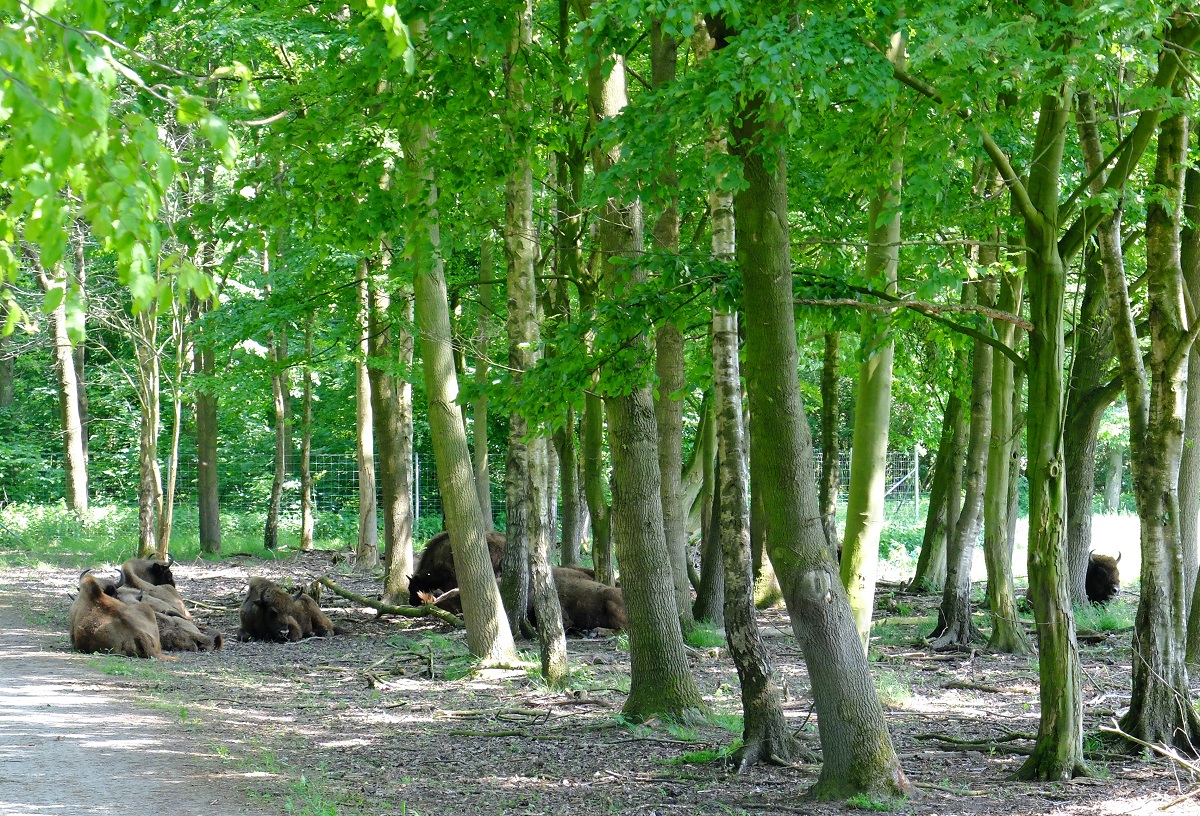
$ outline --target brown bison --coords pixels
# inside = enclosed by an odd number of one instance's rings
[[[169,563],[153,559],[128,559],[121,568],[127,587],[143,592],[141,600],[149,603],[151,598],[162,603],[156,605],[156,610],[190,620],[192,616],[188,612],[181,595],[176,587]]]
[[[73,648],[84,653],[104,652],[142,658],[163,657],[158,627],[154,611],[147,605],[136,603],[126,603],[115,596],[115,589],[121,582],[106,584],[93,575],[86,573],[81,577],[79,592],[69,609],[70,637]]]
[[[582,632],[598,629],[621,630],[627,628],[627,619],[622,590],[590,579],[582,569],[555,566],[553,573],[562,611],[564,627],[567,631]]]
[[[162,647],[164,651],[209,651],[223,649],[223,636],[219,632],[200,627],[191,621],[174,615],[155,613]]]
[[[1091,551],[1085,577],[1085,589],[1088,599],[1094,604],[1106,604],[1120,592],[1120,581],[1118,565],[1120,558],[1120,554],[1116,558]]]
[[[288,641],[298,641],[305,637],[330,635],[334,633],[333,623],[323,614],[315,600],[301,591],[292,595],[266,578],[255,577],[250,579],[248,592],[240,611],[241,627],[239,638],[243,640]]]
[[[458,587],[448,531],[442,531],[429,540],[417,566],[415,574],[409,577],[410,605],[417,606]],[[504,534],[496,531],[488,531],[486,538],[494,572],[498,572],[505,548],[506,538]],[[462,611],[456,596],[444,606],[456,614]]]

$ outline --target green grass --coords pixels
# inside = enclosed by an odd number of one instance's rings
[[[892,800],[883,800],[875,798],[865,794],[858,794],[847,799],[846,806],[851,809],[881,812],[890,812],[896,810],[900,807],[900,803]]]
[[[877,667],[873,674],[877,690],[881,701],[888,704],[899,705],[909,702],[912,698],[911,688],[908,681],[891,672],[886,669]]]
[[[137,508],[114,505],[94,505],[83,520],[61,506],[13,504],[0,511],[0,568],[35,568],[89,566],[106,563],[117,564],[135,555],[137,547]],[[229,511],[221,513],[222,553],[217,558],[237,553],[272,560],[294,551],[299,542],[299,519],[286,514],[281,520],[280,549],[272,553],[263,547],[264,512]],[[197,513],[193,508],[176,508],[169,552],[178,560],[187,561],[201,557]],[[357,541],[357,518],[352,520],[330,513],[319,513],[316,522],[316,546],[320,549],[341,549]]]
[[[1099,605],[1085,604],[1075,608],[1076,628],[1102,632],[1107,631],[1119,631],[1133,626],[1136,614],[1136,607],[1123,598],[1118,598],[1106,605]]]
[[[724,631],[710,622],[699,622],[684,634],[684,639],[687,644],[695,648],[704,648],[723,647],[725,643]]]
[[[157,682],[165,680],[168,675],[160,662],[114,655],[104,655],[87,661],[89,665],[96,669],[101,673],[108,676],[125,677]]]
[[[705,764],[717,762],[726,763],[735,755],[742,745],[742,741],[739,737],[731,744],[717,748],[709,748],[685,753],[677,757],[667,759],[662,762],[668,765]]]

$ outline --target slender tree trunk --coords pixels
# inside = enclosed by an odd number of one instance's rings
[[[377,459],[377,478],[381,491],[383,523],[383,561],[387,565],[388,593],[393,598],[407,597],[407,576],[412,573],[411,498],[407,484],[402,484],[402,472],[407,466],[402,443],[400,396],[400,378],[394,373],[397,354],[391,292],[387,288],[393,284],[389,275],[372,276],[369,289],[369,319],[370,333],[368,371],[370,379],[371,407],[375,435]],[[386,261],[382,264],[384,271],[391,268]],[[384,245],[385,256],[390,249]]]
[[[12,407],[15,400],[15,357],[13,353],[8,351],[9,342],[7,336],[0,336],[0,409]],[[7,320],[7,307],[0,308],[0,319]]]
[[[78,386],[71,344],[67,328],[66,298],[65,293],[49,315],[54,338],[54,365],[58,388],[60,415],[64,452],[64,469],[66,477],[65,498],[67,508],[80,516],[86,516],[88,508],[88,492],[87,461],[84,453],[81,422],[78,409]],[[65,290],[68,285],[66,273],[61,264],[55,266],[52,274],[46,271],[38,259],[33,260],[41,288],[48,294],[56,287]]]
[[[1120,393],[1120,383],[1108,383],[1113,354],[1113,330],[1101,253],[1091,241],[1083,265],[1084,291],[1076,326],[1075,350],[1068,387],[1065,444],[1068,519],[1067,530],[1072,600],[1077,604],[1087,603],[1085,580],[1090,551],[1097,435],[1103,413]],[[1094,173],[1104,162],[1094,101],[1090,94],[1081,94],[1076,118],[1081,147],[1089,173]],[[1091,192],[1095,195],[1103,190],[1104,179],[1101,173],[1092,181]],[[1099,229],[1112,229],[1107,224]]]
[[[988,455],[984,507],[984,550],[988,576],[988,597],[993,626],[988,645],[991,651],[1006,653],[1025,654],[1032,650],[1017,611],[1012,568],[1014,542],[1009,534],[1009,495],[1010,473],[1019,457],[1019,448],[1013,445],[1014,374],[1012,361],[997,350],[989,350],[992,356],[991,433]],[[1020,313],[1023,281],[1019,272],[1003,271],[1001,277],[997,308],[1008,313]],[[1011,348],[1015,346],[1016,332],[1012,324],[996,320],[993,327],[998,340]]]
[[[840,395],[839,357],[840,333],[833,330],[824,332],[824,348],[821,384],[821,444],[822,464],[819,497],[823,525],[827,542],[832,553],[840,553],[841,543],[838,533],[836,513],[841,480],[840,467],[839,411]]]
[[[459,386],[453,360],[449,302],[440,250],[440,229],[437,210],[438,190],[431,170],[426,164],[433,137],[432,129],[422,124],[404,146],[407,168],[414,178],[424,179],[428,195],[425,201],[414,202],[406,246],[415,268],[415,306],[438,482],[460,590],[469,652],[486,663],[512,663],[516,657],[515,644],[507,621],[485,539],[486,530],[474,485],[474,476],[461,412],[456,404]],[[424,37],[424,20],[418,19],[409,24],[415,38]]]
[[[216,364],[213,337],[205,322],[193,343],[193,372],[196,376],[195,407],[197,458],[197,500],[200,549],[204,554],[218,554],[221,550],[220,507],[218,457],[219,430],[218,421],[218,398],[215,386]],[[215,266],[215,243],[207,240],[200,251],[199,263],[206,274],[210,274]],[[203,172],[203,196],[206,201],[212,201],[213,179],[213,167],[207,164]],[[195,300],[193,306],[196,316],[203,319],[215,306],[215,297],[203,301]]]
[[[983,524],[983,507],[988,465],[988,452],[991,432],[992,382],[992,350],[980,340],[975,340],[971,363],[972,377],[970,424],[966,462],[966,489],[961,512],[948,542],[947,555],[947,575],[937,626],[931,636],[933,649],[966,648],[981,636],[972,619],[970,597],[972,563],[977,540]],[[981,296],[976,299],[989,306],[991,297]]]
[[[264,547],[269,550],[278,549],[278,540],[283,488],[287,473],[287,453],[290,446],[287,405],[289,392],[287,361],[288,357],[286,332],[286,328],[278,334],[272,331],[268,341],[268,360],[271,367],[275,440],[274,475],[264,531]],[[264,251],[264,267],[267,262]]]
[[[394,480],[394,503],[389,511],[393,528],[385,554],[384,601],[390,603],[402,604],[407,602],[409,577],[414,571],[413,539],[414,517],[413,494],[413,460],[414,414],[411,375],[413,364],[415,339],[413,333],[413,294],[407,283],[393,277],[393,281],[399,288],[393,307],[392,343],[398,370],[395,399],[396,457]]]
[[[611,537],[610,520],[611,506],[606,498],[603,453],[605,430],[605,404],[597,392],[600,381],[599,372],[595,372],[584,399],[584,412],[581,423],[583,450],[583,480],[586,502],[592,530],[592,556],[597,581],[613,586],[616,579]],[[594,290],[589,283],[580,287],[581,312],[590,314],[595,307]],[[589,347],[595,338],[589,333]]]
[[[697,588],[693,616],[696,621],[705,621],[717,626],[723,625],[724,594],[724,571],[723,550],[720,538],[717,460],[717,433],[715,412],[702,429],[698,429],[696,444],[700,447],[704,473],[701,494],[702,513],[700,555],[700,581]],[[710,391],[704,397],[711,402],[712,396]]]
[[[1121,721],[1121,727],[1136,738],[1193,752],[1200,741],[1200,720],[1191,697],[1185,660],[1186,640],[1182,555],[1180,541],[1178,481],[1184,426],[1183,408],[1184,364],[1195,336],[1184,330],[1184,286],[1180,255],[1180,208],[1188,125],[1183,115],[1173,115],[1160,123],[1154,181],[1158,194],[1147,204],[1146,253],[1149,304],[1150,372],[1147,378],[1136,336],[1124,275],[1108,277],[1116,338],[1129,409],[1131,458],[1141,531],[1141,595],[1135,626],[1131,706]],[[1101,251],[1115,251],[1107,245]]]
[[[613,478],[612,523],[617,555],[622,567],[622,586],[629,622],[631,672],[630,691],[623,708],[625,715],[640,719],[663,715],[676,716],[705,707],[687,662],[674,592],[674,580],[664,532],[658,452],[658,433],[650,384],[646,383],[630,389],[625,384],[604,395],[605,410],[608,417]],[[641,202],[622,203],[610,198],[604,207],[598,231],[603,276],[607,295],[614,303],[628,294],[627,287],[635,286],[645,277],[635,264],[643,252]],[[624,56],[601,53],[589,70],[589,103],[595,123],[617,116],[627,104]],[[620,160],[620,146],[598,144],[592,156],[596,174],[605,173]],[[617,270],[619,258],[634,262],[632,266]],[[608,61],[612,61],[611,71],[605,76]],[[644,336],[637,343],[646,344]]]
[[[840,565],[841,579],[846,589],[865,653],[869,641],[885,495],[894,344],[887,333],[888,323],[871,314],[862,321],[860,340],[860,360],[846,522]],[[901,232],[900,206],[903,169],[901,150],[904,139],[904,125],[893,122],[880,130],[892,147],[888,185],[877,190],[868,208],[866,277],[890,293],[895,293]],[[899,34],[893,37],[887,58],[903,67],[904,61],[904,37]]]
[[[480,279],[486,282],[481,283],[479,297],[479,323],[476,337],[475,380],[478,395],[474,403],[473,440],[474,456],[474,482],[485,526],[489,531],[495,527],[491,504],[491,483],[489,469],[488,395],[486,390],[489,374],[489,359],[488,355],[490,336],[489,330],[493,303],[493,287],[490,281],[493,275],[493,243],[489,235],[480,244]]]
[[[157,338],[157,319],[150,309],[135,316],[134,341],[137,364],[137,388],[140,407],[139,441],[138,540],[138,557],[145,558],[158,550],[157,527],[162,511],[161,474],[158,459],[158,439],[161,426],[159,385],[160,373]]]
[[[935,461],[923,539],[914,577],[910,585],[911,590],[942,592],[945,586],[947,571],[947,548],[948,538],[956,526],[960,507],[963,463],[966,446],[967,427],[963,402],[957,392],[958,382],[952,382],[947,399],[939,445]],[[966,368],[966,355],[956,351],[951,377],[956,380]]]
[[[751,558],[747,475],[745,471],[746,450],[742,430],[742,399],[739,375],[737,313],[713,309],[713,348],[715,412],[718,440],[718,473],[721,479],[716,492],[720,499],[713,514],[719,518],[717,539],[722,542],[725,568],[724,621],[727,642],[738,671],[743,710],[743,743],[739,751],[739,767],[743,769],[760,762],[787,763],[797,752],[797,746],[784,717],[774,676],[774,667],[757,626],[753,598],[753,578]]]
[[[371,354],[370,345],[371,330],[370,325],[370,264],[366,257],[359,259],[359,324],[358,361],[356,365],[356,453],[358,472],[359,522],[356,550],[356,561],[367,568],[379,564],[377,500],[374,442],[374,423],[371,381],[367,361]]]
[[[562,512],[561,565],[566,566],[577,566],[581,564],[582,519],[581,514],[581,491],[575,429],[575,411],[568,406],[565,425],[554,431],[553,440],[560,464],[560,494],[562,498]]]
[[[86,362],[87,352],[86,343],[81,341],[74,345],[74,360],[77,385],[76,394],[80,427],[80,434],[84,461],[89,462],[90,423],[89,406],[86,382]],[[70,240],[74,263],[72,278],[74,284],[77,288],[79,301],[86,307],[87,271],[85,260],[85,247],[87,235],[87,225],[83,219],[76,219],[70,231]]]
[[[182,384],[186,363],[186,313],[176,304],[172,309],[172,322],[175,358],[174,375],[171,381],[172,423],[170,445],[168,456],[168,472],[164,488],[161,512],[158,519],[157,540],[157,557],[167,561],[173,526],[173,514],[178,476],[179,451],[183,408],[183,393]]]
[[[1105,482],[1104,497],[1106,512],[1113,513],[1119,511],[1123,480],[1124,454],[1123,449],[1112,443],[1106,458],[1107,469]]]
[[[782,584],[795,636],[801,647],[811,680],[824,762],[814,793],[821,800],[840,800],[859,793],[892,798],[911,790],[894,750],[849,603],[825,539],[818,506],[813,451],[796,376],[798,355],[788,246],[786,172],[780,126],[766,123],[769,113],[763,96],[749,97],[736,113],[730,137],[734,153],[741,160],[746,186],[735,195],[738,264],[743,273],[746,326],[746,373],[753,425],[751,460],[755,488],[763,492],[766,544]]]
[[[315,314],[310,314],[305,323],[305,359],[302,372],[301,444],[299,465],[300,471],[301,523],[300,536],[300,551],[310,552],[314,546],[315,516],[313,480],[311,466],[312,430],[313,414],[312,403],[313,399],[314,379],[312,368],[313,348],[313,325],[315,321]]]
[[[1194,343],[1188,357],[1184,438],[1179,480],[1181,542],[1184,564],[1185,609],[1194,610],[1189,616],[1188,633],[1188,661],[1193,662],[1192,655],[1200,650],[1200,633],[1191,621],[1200,620],[1200,605],[1194,602],[1195,587],[1200,577],[1200,462],[1200,348]],[[1193,166],[1186,169],[1184,185],[1183,222],[1181,230],[1180,263],[1187,292],[1193,304],[1200,303],[1200,168]]]

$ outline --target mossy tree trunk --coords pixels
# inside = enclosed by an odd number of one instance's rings
[[[824,762],[813,792],[818,799],[839,800],[858,793],[891,798],[911,791],[892,743],[847,598],[825,539],[818,506],[812,441],[801,402],[796,372],[798,359],[788,241],[787,176],[780,127],[770,121],[771,115],[762,96],[749,97],[736,113],[731,131],[731,149],[741,162],[746,186],[735,195],[737,260],[743,274],[746,323],[746,377],[751,406],[751,468],[756,472],[753,485],[763,493],[765,541],[782,586],[794,633],[810,673]]]
[[[910,590],[940,592],[944,589],[947,570],[947,539],[956,524],[961,501],[961,488],[967,429],[963,401],[958,393],[956,380],[965,368],[966,354],[957,351],[952,370],[952,379],[944,412],[939,446],[936,454],[922,544]]]

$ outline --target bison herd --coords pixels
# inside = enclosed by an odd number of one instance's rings
[[[69,612],[71,645],[78,651],[110,653],[142,658],[163,657],[163,652],[219,650],[224,642],[221,633],[195,623],[177,589],[170,562],[152,559],[129,559],[113,577],[90,570],[84,572]],[[314,598],[302,591],[291,593],[266,578],[252,577],[240,607],[238,639],[277,642],[298,641],[305,637],[333,635],[336,629]],[[554,567],[554,576],[567,631],[620,630],[627,626],[622,590],[594,581],[594,573],[582,568]],[[429,603],[461,614],[449,535],[443,531],[428,542],[415,575],[410,576],[410,601],[414,606]],[[498,572],[506,541],[504,534],[492,532],[487,535],[494,571]]]

